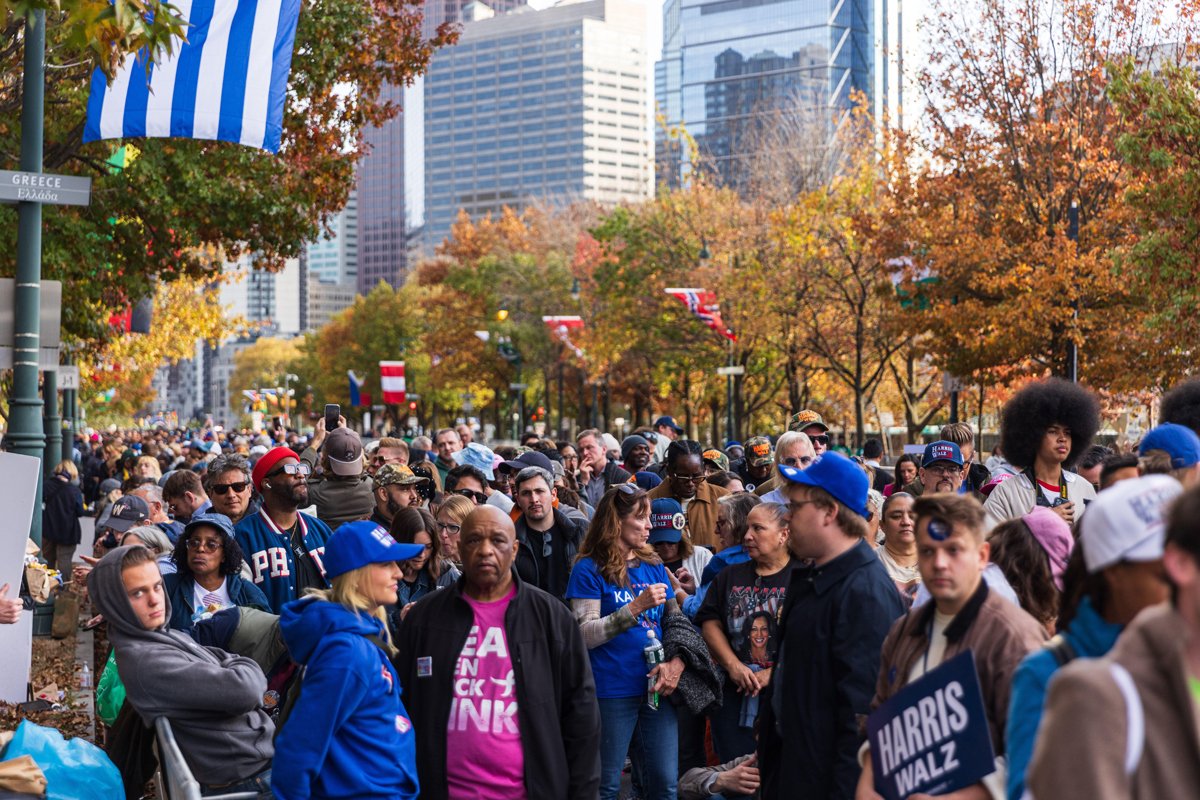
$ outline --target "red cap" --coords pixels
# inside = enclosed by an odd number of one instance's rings
[[[262,456],[255,465],[252,472],[252,479],[255,489],[261,493],[262,489],[261,485],[265,476],[272,471],[281,460],[288,457],[298,458],[297,454],[290,448],[280,446],[272,449]]]

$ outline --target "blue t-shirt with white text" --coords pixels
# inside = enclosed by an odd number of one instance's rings
[[[589,650],[598,699],[642,696],[646,691],[646,676],[648,671],[643,652],[649,641],[647,631],[653,630],[658,640],[662,641],[661,621],[665,606],[659,606],[638,616],[638,625],[623,632],[604,644]],[[574,565],[565,595],[568,600],[575,598],[601,601],[600,615],[604,617],[633,601],[643,589],[658,583],[671,586],[665,566],[643,563],[627,571],[629,588],[619,587],[604,579],[592,558],[583,558]]]

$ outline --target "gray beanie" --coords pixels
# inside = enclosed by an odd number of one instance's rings
[[[620,450],[623,463],[628,460],[630,453],[635,446],[643,445],[653,450],[648,440],[639,434],[634,434],[627,437],[622,441]]]

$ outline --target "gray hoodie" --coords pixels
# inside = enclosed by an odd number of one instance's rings
[[[216,787],[247,779],[272,765],[274,724],[261,707],[267,685],[262,670],[254,660],[200,645],[182,632],[167,629],[166,621],[170,618],[169,600],[164,596],[167,606],[162,628],[150,631],[140,624],[126,594],[121,574],[121,560],[130,547],[122,546],[108,553],[88,575],[88,591],[97,609],[108,621],[108,636],[117,652],[118,671],[130,702],[149,728],[161,715],[169,719],[180,749],[198,782]]]

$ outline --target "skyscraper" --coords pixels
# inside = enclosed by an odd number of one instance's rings
[[[461,208],[475,218],[507,207],[518,210],[534,203],[585,200],[610,203],[649,197],[652,186],[644,6],[636,0],[584,0],[535,11],[527,9],[465,23],[459,43],[436,54],[425,79],[425,244],[432,248],[444,239]]]
[[[694,139],[704,164],[732,186],[743,185],[752,155],[781,147],[823,147],[839,113],[850,109],[852,92],[861,90],[872,104],[886,93],[882,85],[888,73],[886,38],[899,29],[888,25],[888,0],[703,0],[684,4],[683,0],[666,0],[663,11],[663,54],[656,66],[655,89],[659,112],[670,127],[682,124]],[[690,167],[686,153],[658,131],[656,161],[658,181],[677,186]],[[789,141],[797,135],[812,141]]]
[[[366,294],[382,280],[396,286],[403,282],[408,266],[409,240],[413,230],[421,226],[423,191],[421,178],[423,135],[422,126],[423,92],[420,78],[410,87],[384,86],[380,99],[398,104],[404,111],[380,127],[365,130],[365,139],[371,150],[358,165],[357,190],[359,202],[359,252],[357,287],[359,293]],[[429,39],[443,22],[461,22],[464,7],[470,5],[470,0],[428,0],[424,4],[424,36]],[[498,11],[511,9],[523,5],[523,0],[495,0],[489,5]]]
[[[306,247],[308,275],[324,283],[344,283],[355,284],[358,270],[358,206],[356,192],[351,192],[346,207],[330,221],[330,233],[327,237],[323,234],[315,241]]]

